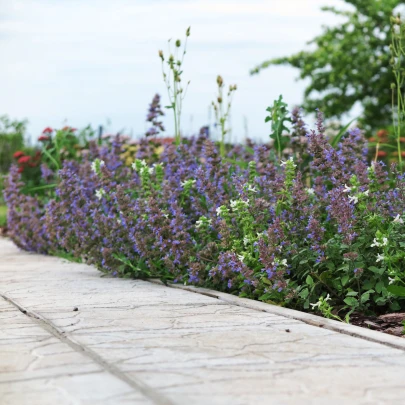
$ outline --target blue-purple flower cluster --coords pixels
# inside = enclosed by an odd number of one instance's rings
[[[166,145],[163,153],[157,157],[144,139],[140,143],[138,158],[129,169],[119,158],[123,151],[123,141],[117,138],[104,147],[92,144],[83,162],[65,161],[58,175],[59,181],[54,198],[46,199],[24,195],[16,167],[11,170],[5,194],[9,210],[10,237],[23,249],[44,253],[69,255],[97,266],[100,270],[122,277],[158,277],[165,281],[197,284],[292,307],[309,309],[311,303],[329,294],[334,308],[345,311],[376,311],[405,309],[405,301],[401,295],[405,280],[405,232],[403,222],[405,218],[405,177],[395,167],[387,168],[381,163],[367,162],[367,143],[358,129],[350,130],[334,149],[325,137],[322,116],[319,112],[316,130],[308,132],[297,110],[293,112],[294,136],[290,138],[299,145],[285,161],[277,162],[269,145],[228,146],[227,159],[221,159],[217,146],[204,131],[197,137],[184,140],[180,146]],[[52,174],[43,167],[43,175],[49,179]]]

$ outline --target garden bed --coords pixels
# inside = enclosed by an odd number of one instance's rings
[[[180,144],[163,143],[156,139],[145,138],[132,143],[120,136],[92,140],[68,127],[58,131],[48,128],[40,138],[44,149],[32,157],[17,155],[19,167],[13,166],[6,184],[5,196],[8,207],[9,235],[17,245],[26,250],[56,255],[93,264],[115,277],[158,278],[166,282],[200,286],[295,309],[321,314],[327,318],[348,322],[354,314],[380,314],[405,311],[405,257],[404,248],[405,177],[398,166],[387,167],[383,162],[369,160],[367,142],[359,129],[353,129],[332,139],[326,137],[321,112],[315,130],[308,131],[297,110],[291,113],[292,131],[276,144],[222,145],[212,140],[204,130],[196,137],[181,140]],[[31,174],[30,163],[39,169]]]

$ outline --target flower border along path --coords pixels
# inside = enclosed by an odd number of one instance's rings
[[[94,267],[64,261],[58,258],[19,251],[9,240],[0,239],[1,342],[0,349],[0,396],[8,405],[68,403],[74,401],[84,404],[198,404],[288,404],[362,404],[366,405],[400,403],[403,397],[403,377],[405,370],[405,351],[390,347],[326,329],[335,323],[311,315],[299,314],[307,317],[306,323],[296,319],[296,312],[205,290],[204,295],[144,281],[102,277]],[[320,328],[307,324],[310,319],[322,322],[326,327]],[[383,339],[402,340],[380,335]]]

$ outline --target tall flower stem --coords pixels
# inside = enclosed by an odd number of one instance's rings
[[[169,56],[166,62],[168,66],[168,72],[165,71],[165,58],[162,50],[159,51],[159,56],[162,62],[162,71],[163,77],[167,90],[170,103],[166,108],[173,110],[175,143],[178,147],[181,142],[181,121],[182,103],[185,97],[188,86],[190,82],[187,83],[186,89],[183,89],[181,82],[181,76],[183,72],[182,68],[184,61],[184,57],[186,53],[187,44],[187,40],[190,35],[190,26],[186,31],[186,37],[183,49],[180,58],[179,55],[179,50],[181,46],[181,42],[179,39],[175,41],[175,46],[173,54],[170,45],[170,39],[169,42]]]
[[[397,16],[393,16],[391,20],[392,26],[392,43],[390,47],[391,53],[391,61],[390,61],[395,79],[395,82],[391,84],[392,96],[392,103],[393,125],[396,139],[399,165],[402,166],[401,130],[404,123],[403,122],[405,114],[405,104],[404,100],[405,96],[401,93],[405,82],[405,72],[403,67],[405,58],[405,48],[404,44],[405,40],[405,21],[402,21],[400,15]]]

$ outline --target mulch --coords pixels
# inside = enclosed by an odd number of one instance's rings
[[[375,316],[367,316],[359,314],[353,314],[350,318],[350,323],[354,325],[378,331],[384,333],[400,337],[405,338],[404,329],[405,313],[390,313],[385,315]]]

